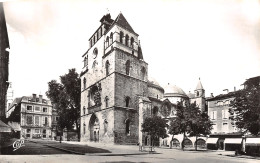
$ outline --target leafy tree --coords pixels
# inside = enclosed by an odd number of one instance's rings
[[[187,134],[190,136],[196,136],[196,142],[197,140],[197,136],[204,135],[206,135],[210,133],[211,127],[212,125],[207,114],[200,111],[200,108],[197,107],[195,102],[191,104],[183,101],[178,103],[176,109],[177,113],[177,117],[170,122],[169,133],[175,135],[179,134],[183,134],[184,136],[184,140],[187,136],[185,135]],[[184,151],[184,142],[183,140],[181,146]],[[196,146],[196,151],[197,149],[197,144]]]
[[[212,122],[211,122],[207,113],[208,112],[201,112],[200,109],[196,117],[193,118],[191,126],[191,130],[190,131],[189,136],[194,136],[196,137],[195,150],[197,150],[197,137],[200,136],[205,136],[210,134],[211,132],[212,126]],[[196,109],[198,109],[197,106]]]
[[[48,84],[48,90],[46,93],[47,97],[52,101],[53,107],[57,109],[57,112],[59,116],[58,125],[61,129],[67,128],[68,130],[72,129],[75,124],[78,135],[78,141],[80,137],[80,125],[79,121],[80,115],[80,79],[79,75],[76,71],[75,69],[69,69],[69,73],[62,76],[60,76],[60,82],[62,83],[59,83],[55,80],[50,81]]]
[[[154,145],[154,141],[155,139],[160,137],[164,138],[168,137],[167,132],[166,130],[168,126],[167,124],[167,120],[160,118],[162,117],[156,116],[152,116],[154,117],[149,117],[145,118],[145,119],[142,125],[142,132],[147,132],[151,137],[151,144]]]
[[[248,131],[254,135],[260,135],[260,76],[252,78],[251,78],[247,80],[244,84],[244,89],[236,92],[234,100],[231,103],[232,109],[228,110],[233,116],[230,117],[230,119],[235,121],[235,125],[246,132]]]

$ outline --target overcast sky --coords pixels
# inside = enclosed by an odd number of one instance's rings
[[[169,83],[179,86],[187,93],[194,90],[200,77],[207,96],[211,93],[215,95],[223,93],[223,89],[233,90],[234,87],[241,88],[241,84],[248,78],[260,75],[260,0],[176,0],[146,1],[138,0],[124,1],[120,0],[108,1],[97,0],[93,1],[73,0],[69,1],[47,0],[28,0],[24,1],[9,1],[4,3],[10,46],[10,52],[9,75],[15,97],[40,93],[44,95],[48,88],[47,83],[53,79],[59,80],[59,76],[67,73],[69,68],[75,68],[79,74],[83,65],[81,56],[88,50],[88,40],[99,26],[101,17],[109,12],[114,20],[121,11],[139,37],[143,52],[144,59],[148,64],[148,74],[159,82],[163,86]]]

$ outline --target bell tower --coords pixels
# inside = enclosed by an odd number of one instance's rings
[[[205,111],[206,100],[205,99],[205,91],[202,85],[200,78],[199,79],[199,80],[197,84],[196,89],[194,91],[194,97],[190,99],[191,103],[196,102],[197,106],[202,110],[200,111]]]
[[[140,44],[138,38],[139,35],[135,32],[121,12],[114,21],[109,14],[104,15],[100,20],[101,24],[100,26],[89,39],[89,48],[83,56],[84,67],[81,74],[82,87],[81,88],[81,132],[81,140],[84,141],[91,141],[108,142],[118,144],[118,143],[137,144],[139,136],[139,116],[138,112],[139,96],[147,96],[148,92],[147,84],[148,64],[144,61]],[[96,130],[93,129],[94,120],[99,124]]]

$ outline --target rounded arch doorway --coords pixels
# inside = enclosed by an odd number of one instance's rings
[[[95,114],[92,114],[92,115],[89,122],[90,136],[90,141],[98,142],[99,140],[99,132],[100,126],[99,121]]]

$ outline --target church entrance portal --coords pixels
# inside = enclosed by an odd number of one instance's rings
[[[90,131],[90,141],[99,142],[99,130],[100,128],[99,121],[95,114],[93,114],[90,119],[89,125]]]

